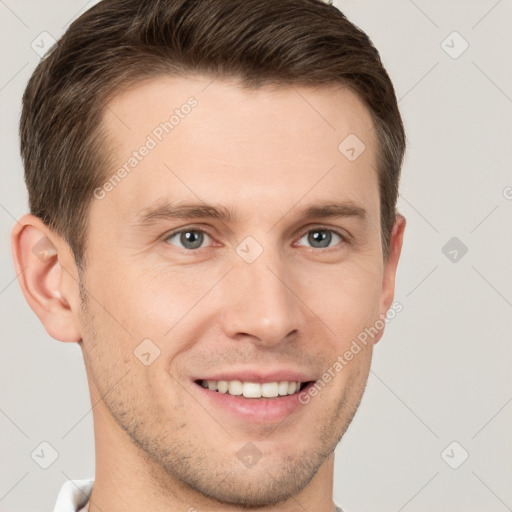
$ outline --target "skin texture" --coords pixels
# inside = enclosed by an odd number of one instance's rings
[[[255,423],[221,412],[200,394],[193,378],[223,370],[290,368],[318,378],[349,348],[353,340],[391,307],[405,220],[399,215],[392,234],[390,257],[384,262],[382,257],[375,135],[368,109],[347,89],[286,87],[275,89],[244,90],[234,82],[197,78],[158,77],[127,89],[113,98],[102,119],[113,164],[107,179],[121,167],[161,122],[193,96],[198,103],[104,198],[91,200],[85,270],[81,279],[67,243],[32,215],[25,215],[13,229],[13,252],[23,293],[51,336],[62,341],[79,343],[84,357],[93,408],[96,456],[96,476],[89,511],[122,512],[197,510],[234,511],[246,506],[268,511],[331,511],[335,446],[352,420],[365,388],[374,345],[382,331],[342,369],[314,399],[278,423]],[[210,218],[156,219],[143,225],[136,222],[141,213],[164,202],[221,205],[234,211],[230,222]],[[365,210],[365,216],[304,219],[302,214],[307,206],[337,202],[349,203]],[[170,234],[185,228],[207,232],[201,249],[185,249]],[[337,148],[351,132],[364,142],[366,150],[351,162]],[[161,353],[150,365],[144,365],[133,353],[144,339],[150,339]],[[330,248],[314,247],[307,235],[316,229],[333,229],[346,239],[333,236]],[[235,250],[250,235],[264,251],[249,264]],[[236,455],[250,441],[261,453],[260,461],[248,469]],[[45,236],[57,253],[42,260],[34,255],[31,248]]]

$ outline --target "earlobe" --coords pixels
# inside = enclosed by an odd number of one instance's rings
[[[40,319],[49,335],[60,341],[71,341],[76,342],[81,340],[74,312],[69,304],[73,301],[62,293],[63,268],[64,252],[66,244],[39,219],[31,214],[27,214],[20,219],[13,228],[11,236],[12,253],[16,272],[23,293],[30,307]]]

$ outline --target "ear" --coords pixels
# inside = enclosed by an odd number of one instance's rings
[[[406,220],[404,216],[397,214],[390,238],[390,245],[389,254],[384,266],[381,300],[379,314],[381,319],[385,317],[392,304],[394,297],[396,273],[403,243],[404,232],[406,224]],[[382,336],[384,329],[383,327],[374,338],[374,343],[378,342]]]
[[[77,267],[66,242],[51,230],[36,216],[28,214],[20,218],[12,229],[11,240],[13,258],[15,268],[22,291],[29,305],[39,318],[50,336],[60,341],[79,342],[81,338],[75,314],[70,305],[78,303],[79,292]]]

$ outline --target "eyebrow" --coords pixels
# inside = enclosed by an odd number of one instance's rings
[[[166,201],[160,203],[153,207],[144,209],[138,214],[134,223],[135,227],[147,227],[161,220],[169,220],[178,219],[182,220],[193,219],[212,219],[221,221],[227,223],[234,223],[237,217],[236,211],[221,205],[211,205],[203,203],[190,203],[178,205]],[[319,219],[353,217],[362,220],[367,219],[367,213],[364,208],[350,201],[338,203],[334,202],[329,202],[317,204],[313,204],[305,208],[299,218],[306,220],[317,218]]]
[[[160,220],[185,219],[216,219],[227,223],[232,222],[236,216],[233,211],[223,206],[217,205],[217,206],[199,203],[195,203],[175,205],[169,202],[163,202],[154,207],[142,210],[138,215],[135,222],[136,226],[146,227],[155,223]]]
[[[317,218],[329,218],[352,217],[358,218],[365,221],[367,214],[366,209],[351,202],[346,202],[344,203],[329,203],[317,205],[311,205],[305,209],[302,216],[306,219]]]

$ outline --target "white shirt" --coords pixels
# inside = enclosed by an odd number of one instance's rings
[[[89,500],[92,490],[94,479],[88,479],[84,480],[69,480],[64,483],[58,495],[54,510],[54,512],[88,512],[89,506],[88,507]],[[336,506],[336,512],[343,512],[340,507]]]
[[[88,512],[89,507],[88,504],[92,490],[94,479],[86,479],[84,480],[69,480],[64,483],[57,497],[55,505],[54,512]]]

